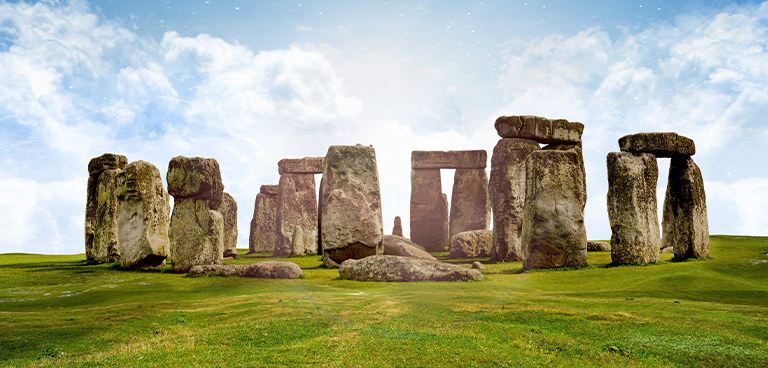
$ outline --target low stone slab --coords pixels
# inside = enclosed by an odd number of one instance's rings
[[[287,173],[321,174],[323,171],[325,163],[325,157],[304,157],[306,158],[294,159],[283,159],[278,162],[278,171],[280,175]]]
[[[459,233],[453,236],[450,243],[450,258],[466,258],[489,257],[492,255],[493,241],[493,230],[473,230]]]
[[[415,243],[414,243],[407,239],[396,235],[384,235],[382,243],[385,255],[391,255],[423,259],[436,260],[431,254],[425,251],[422,247]]]
[[[611,247],[609,243],[596,241],[588,241],[587,244],[587,251],[590,252],[607,252],[611,251]]]
[[[412,169],[482,169],[486,168],[487,162],[487,152],[484,150],[468,150],[464,151],[412,151],[412,155],[411,159]]]
[[[553,120],[541,117],[533,116],[501,116],[496,120],[494,125],[499,135],[503,138],[520,138],[531,139],[541,143],[577,143],[581,141],[581,136],[584,129],[584,125],[577,122],[569,122],[563,119]]]
[[[249,265],[242,264],[234,265],[200,265],[192,267],[189,271],[190,276],[198,276],[202,275],[215,276],[223,276],[227,277],[231,276],[257,278],[284,279],[296,279],[303,276],[303,272],[297,264],[290,262],[265,261]]]
[[[376,255],[357,260],[349,259],[343,262],[339,269],[340,276],[345,279],[364,281],[393,282],[440,281],[478,281],[484,278],[480,271],[456,265],[429,260],[389,255]]]
[[[692,139],[677,134],[673,132],[655,132],[653,133],[641,133],[624,136],[619,139],[619,144],[620,150],[625,152],[646,153],[650,153],[660,157],[687,156],[695,155],[695,145]]]

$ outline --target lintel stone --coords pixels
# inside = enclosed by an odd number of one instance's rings
[[[261,193],[269,195],[277,195],[278,191],[278,185],[261,185],[260,190]]]
[[[298,159],[283,159],[278,162],[278,171],[280,175],[287,173],[304,173],[319,174],[323,173],[325,162],[325,157],[305,157]]]
[[[673,132],[656,132],[652,133],[640,133],[624,136],[619,139],[620,150],[625,152],[642,153],[651,153],[659,157],[687,156],[691,156],[695,154],[695,145],[692,139],[677,134]]]
[[[577,122],[572,122],[562,119],[553,120],[541,117],[533,116],[501,116],[496,120],[494,125],[499,135],[503,138],[521,138],[530,139],[540,143],[579,143],[584,129],[584,125]]]
[[[486,168],[487,162],[487,152],[484,150],[467,150],[463,151],[412,151],[412,157],[411,159],[412,169],[482,169]]]

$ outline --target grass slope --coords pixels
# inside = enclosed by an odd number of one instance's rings
[[[712,236],[710,259],[674,262],[667,253],[654,265],[609,267],[609,253],[589,253],[589,266],[581,269],[536,271],[520,274],[521,262],[489,264],[482,282],[434,283],[373,283],[339,280],[338,271],[323,268],[318,256],[290,258],[301,266],[306,276],[298,281],[211,277],[192,278],[162,271],[125,271],[114,265],[88,265],[82,256],[0,254],[0,365],[12,367],[44,367],[203,366],[207,367],[272,366],[385,367],[389,366],[492,367],[564,366],[571,367],[768,367],[768,255],[768,238]],[[269,259],[264,255],[242,255],[231,263],[252,263]]]

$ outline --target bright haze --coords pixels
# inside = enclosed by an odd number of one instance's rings
[[[352,1],[99,1],[0,2],[0,160],[0,253],[17,252],[56,254],[83,253],[88,161],[108,151],[157,165],[164,178],[170,158],[180,155],[215,158],[219,161],[226,190],[238,201],[239,248],[247,248],[249,223],[260,184],[277,184],[279,159],[325,155],[329,145],[372,145],[376,150],[383,203],[384,231],[389,235],[395,216],[402,216],[405,235],[409,233],[410,157],[412,150],[456,150],[485,149],[490,157],[498,138],[492,124],[500,115],[535,115],[584,123],[583,145],[587,177],[586,227],[589,239],[608,239],[606,154],[618,150],[618,138],[631,133],[675,131],[696,141],[696,160],[705,180],[711,234],[768,235],[768,3],[711,1]],[[658,198],[662,209],[669,160],[660,158]],[[450,195],[454,172],[443,170],[443,190]]]

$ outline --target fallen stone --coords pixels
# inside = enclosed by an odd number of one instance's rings
[[[532,152],[526,160],[526,195],[521,243],[525,269],[543,268],[576,267],[585,266],[587,258],[587,239],[584,224],[584,209],[586,202],[586,188],[584,178],[584,165],[582,155],[573,151],[541,151]]]
[[[489,228],[491,217],[491,210],[488,192],[488,178],[485,169],[456,169],[455,171],[451,202],[450,206],[449,231],[449,238],[464,231],[477,230],[485,230]]]
[[[660,252],[663,254],[666,253],[672,253],[674,252],[674,248],[670,246],[667,247],[663,248],[662,248]]]
[[[283,159],[278,162],[278,171],[280,175],[287,173],[321,174],[323,172],[325,161],[325,157],[307,157],[299,159]]]
[[[611,246],[610,244],[606,242],[592,241],[588,241],[587,244],[587,251],[590,252],[610,252],[611,250]]]
[[[658,261],[660,239],[658,219],[656,189],[658,174],[658,170],[656,158],[653,154],[645,153],[612,152],[607,155],[608,188],[607,201],[609,218],[612,232],[611,241],[611,258],[613,264],[642,264]]]
[[[450,253],[449,258],[469,258],[490,257],[492,252],[493,242],[493,230],[473,230],[459,233],[455,235],[451,238]]]
[[[192,267],[189,271],[190,276],[197,276],[204,275],[213,276],[262,278],[279,279],[296,279],[303,276],[303,272],[297,264],[289,262],[266,261],[247,265],[243,264],[233,265],[200,265]]]
[[[257,193],[254,205],[254,212],[253,217],[250,223],[249,244],[249,253],[264,252],[274,252],[277,241],[276,218],[277,196],[277,185],[262,185],[259,193]]]
[[[321,233],[323,258],[338,264],[348,259],[357,259],[382,253],[383,227],[381,208],[381,197],[375,151],[371,146],[355,145],[357,146],[331,146],[327,152],[321,191]],[[328,266],[334,266],[329,262],[323,262]]]
[[[417,244],[412,242],[405,238],[394,235],[384,235],[382,243],[383,247],[383,254],[423,259],[436,260],[436,258],[434,257]]]
[[[491,170],[489,182],[489,195],[493,212],[493,240],[492,257],[498,261],[517,261],[522,260],[521,240],[523,213],[525,202],[525,179],[526,173],[525,162],[527,157],[533,152],[539,150],[539,146],[535,141],[526,139],[506,138],[498,141],[494,149],[491,161]]]
[[[677,134],[673,132],[656,132],[654,133],[641,133],[624,136],[619,139],[620,150],[625,152],[646,153],[651,153],[658,157],[690,156],[695,154],[695,145],[692,139]]]
[[[399,237],[404,237],[403,232],[401,220],[400,216],[396,216],[394,220],[394,226],[392,231],[392,235],[401,236]]]
[[[673,246],[675,258],[682,259],[707,257],[709,253],[709,236],[706,201],[703,179],[699,168],[690,156],[674,156],[671,160],[668,182],[664,205],[662,229],[663,227],[662,248]]]
[[[234,198],[229,193],[223,193],[223,199],[219,211],[222,215],[224,223],[224,250],[223,257],[229,257],[236,258],[237,254],[237,239],[238,235],[237,224],[237,204]]]
[[[449,244],[449,212],[447,198],[442,192],[440,169],[411,169],[410,223],[410,232],[411,240],[431,252],[437,252],[444,251]]]
[[[122,267],[135,267],[139,268],[152,267],[163,265],[170,252],[169,228],[170,208],[170,197],[164,187],[160,171],[153,165],[144,161],[136,161],[127,165],[116,177],[116,194],[120,204],[118,220],[119,230],[120,251],[121,255],[120,260]]]
[[[505,138],[519,138],[530,139],[542,143],[577,143],[581,141],[581,136],[584,129],[584,125],[577,122],[569,122],[563,119],[552,120],[541,117],[531,116],[501,116],[496,120],[494,125],[500,137]]]
[[[479,271],[456,265],[429,260],[389,255],[376,255],[357,260],[349,259],[343,262],[339,268],[341,278],[362,281],[395,282],[440,281],[478,281],[483,279],[483,275]]]
[[[486,269],[486,268],[481,262],[477,261],[476,261],[472,263],[472,268],[475,269],[479,270]]]
[[[214,159],[209,159],[197,157],[191,157],[177,156],[170,161],[166,178],[168,185],[168,192],[175,198],[191,198],[207,200],[211,210],[217,210],[221,204],[224,186],[222,182],[218,162]]]
[[[285,173],[280,176],[278,188],[277,201],[276,228],[277,233],[274,257],[282,257],[313,254],[317,253],[318,215],[315,181],[314,174],[296,173]]]
[[[91,159],[88,166],[89,174],[87,189],[85,224],[85,251],[87,260],[99,263],[106,263],[119,262],[121,255],[119,243],[119,203],[117,196],[115,180],[117,176],[127,164],[127,157],[120,155],[107,153],[101,156]]]
[[[466,151],[412,151],[411,164],[412,169],[484,169],[487,164],[487,154],[485,150],[470,150]]]

